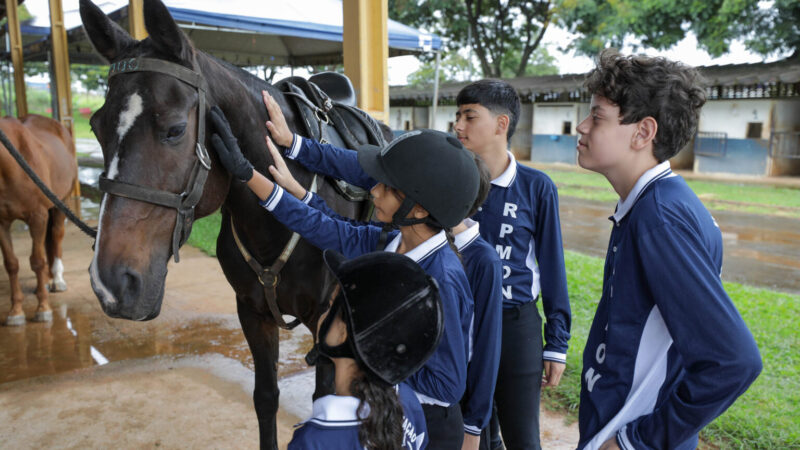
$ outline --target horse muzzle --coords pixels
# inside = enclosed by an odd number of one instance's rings
[[[115,265],[105,270],[95,271],[90,270],[91,285],[100,302],[103,311],[110,317],[138,321],[145,321],[153,319],[159,315],[163,298],[165,273],[162,277],[155,274],[144,275],[132,268],[124,265]]]

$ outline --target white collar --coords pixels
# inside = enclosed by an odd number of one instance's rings
[[[624,218],[633,206],[640,195],[651,183],[660,179],[675,176],[671,170],[669,161],[667,160],[659,164],[648,170],[638,179],[633,188],[625,200],[619,200],[614,214],[609,218],[618,223]]]
[[[360,401],[358,398],[350,396],[328,395],[317,399],[313,402],[312,411],[312,415],[309,421],[337,422],[337,425],[343,426],[347,426],[359,423],[357,412]],[[364,408],[366,409],[364,417],[368,416],[369,412],[368,408]]]
[[[476,240],[479,235],[479,223],[468,218],[463,221],[468,227],[467,229],[459,233],[454,236],[454,243],[459,252],[460,252],[469,245]]]
[[[405,254],[408,257],[418,263],[447,243],[447,238],[444,230],[441,231]],[[396,252],[400,244],[402,237],[402,233],[398,233],[398,235],[386,246],[385,251],[392,252]]]
[[[491,181],[491,184],[501,187],[507,188],[514,180],[516,176],[517,170],[517,166],[515,158],[513,154],[509,151],[507,151],[508,156],[509,160],[509,164],[505,171],[496,178]]]

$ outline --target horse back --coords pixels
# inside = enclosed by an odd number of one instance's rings
[[[75,148],[69,133],[59,122],[42,116],[28,115],[21,120],[11,117],[0,118],[0,127],[11,143],[40,178],[60,198],[65,198],[70,192],[77,176],[77,164],[75,158]],[[5,147],[0,144],[3,148],[0,152],[0,195],[3,199],[3,216],[24,214],[26,210],[45,204],[48,208],[52,205],[23,170]]]

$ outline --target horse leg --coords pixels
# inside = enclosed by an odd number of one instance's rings
[[[45,245],[45,241],[49,214],[45,210],[33,213],[28,219],[28,223],[32,240],[32,247],[30,259],[30,265],[36,276],[37,281],[36,294],[38,301],[38,306],[33,320],[37,322],[48,322],[52,321],[52,310],[50,306],[47,288],[46,286],[49,279],[49,271],[47,264]]]
[[[0,246],[2,250],[4,265],[9,277],[11,299],[11,307],[4,325],[11,326],[25,325],[25,316],[22,308],[23,296],[18,276],[19,268],[19,262],[13,250],[13,246],[10,231],[11,222],[0,222]]]
[[[237,311],[242,328],[253,357],[255,368],[255,387],[253,395],[254,404],[259,424],[260,449],[277,449],[277,440],[276,417],[279,400],[279,392],[277,382],[277,363],[279,356],[279,335],[277,326],[272,320],[264,318],[247,305],[247,301],[237,298]]]
[[[51,282],[48,289],[52,292],[60,292],[67,290],[67,284],[63,277],[64,268],[62,260],[62,244],[65,231],[65,214],[57,208],[51,208],[49,211],[49,220],[47,228],[46,242],[47,262],[50,269]]]

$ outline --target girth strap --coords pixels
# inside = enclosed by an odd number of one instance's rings
[[[230,223],[233,236],[237,246],[241,254],[247,263],[255,273],[259,281],[262,286],[265,300],[270,313],[279,327],[287,330],[291,330],[297,327],[301,322],[298,318],[287,324],[284,320],[277,303],[277,287],[280,280],[280,271],[286,263],[293,252],[301,236],[297,233],[293,233],[277,260],[269,267],[265,269],[249,252],[242,242],[237,232],[232,215]],[[316,193],[317,188],[317,176],[315,173],[309,192]]]

